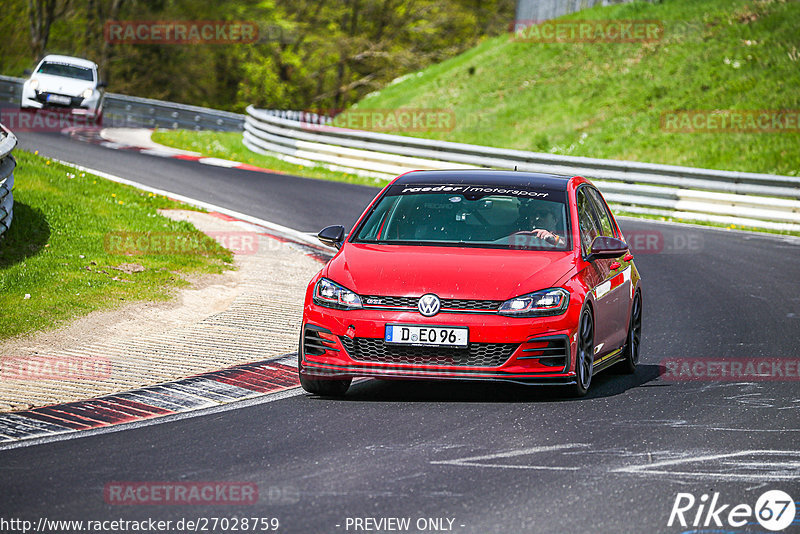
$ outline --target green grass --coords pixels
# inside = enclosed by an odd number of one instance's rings
[[[663,21],[664,37],[655,43],[526,43],[512,40],[509,35],[491,39],[459,56],[409,76],[360,101],[356,109],[436,108],[453,111],[456,126],[450,131],[389,132],[429,138],[550,153],[789,175],[800,175],[800,133],[672,133],[661,130],[661,113],[678,110],[800,110],[800,2],[777,0],[666,0],[654,3],[636,3],[590,9],[565,17],[578,20],[649,19]]]
[[[156,210],[160,208],[194,209],[180,203],[91,175],[24,151],[16,151],[14,221],[0,242],[0,339],[50,328],[97,310],[113,308],[126,301],[156,301],[169,299],[177,288],[188,285],[184,275],[221,272],[232,267],[232,254],[201,233],[189,223],[175,221],[159,215]],[[180,238],[202,244],[199,253],[169,254],[124,254],[110,248],[108,239],[114,232],[155,233],[177,233]],[[125,263],[142,265],[144,272],[128,273],[113,268]]]
[[[381,179],[331,171],[321,166],[307,167],[286,162],[278,158],[255,153],[249,150],[242,142],[242,134],[237,132],[194,131],[190,130],[156,130],[152,135],[152,140],[163,145],[201,153],[205,156],[237,161],[272,170],[279,172],[308,177],[371,186],[383,186],[388,182]]]

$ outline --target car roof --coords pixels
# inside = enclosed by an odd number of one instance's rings
[[[562,191],[566,190],[568,184],[572,177],[559,175],[529,172],[482,169],[468,169],[466,170],[447,170],[413,171],[405,174],[396,179],[395,184],[423,184],[427,185],[446,184],[459,184],[505,186],[523,186]]]
[[[75,57],[60,55],[47,55],[41,60],[44,61],[68,64],[86,68],[97,69],[97,64],[89,60]]]

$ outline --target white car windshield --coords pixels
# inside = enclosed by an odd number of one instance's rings
[[[49,62],[43,62],[40,66],[36,73],[65,77],[88,81],[94,81],[94,77],[92,69],[63,63]]]

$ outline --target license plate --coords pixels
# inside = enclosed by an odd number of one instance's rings
[[[51,94],[47,96],[47,101],[49,102],[61,104],[70,104],[71,102],[71,98],[64,96]]]
[[[426,326],[404,325],[386,325],[385,330],[385,342],[390,344],[445,347],[466,348],[469,341],[468,328],[462,327]]]

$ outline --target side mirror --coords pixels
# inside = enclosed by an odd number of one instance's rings
[[[332,226],[329,226],[320,231],[317,237],[323,244],[337,248],[340,248],[346,236],[344,227],[340,225],[336,225]]]
[[[23,72],[24,75],[28,75],[28,76],[32,74],[32,70],[30,69],[24,69]]]
[[[598,236],[593,241],[591,246],[590,253],[587,258],[587,261],[591,261],[595,259],[606,259],[617,258],[625,254],[628,250],[627,244],[623,241],[616,238],[604,236]]]
[[[105,88],[109,85],[108,84],[106,81],[102,80],[98,82],[97,86],[98,90],[100,88]]]

